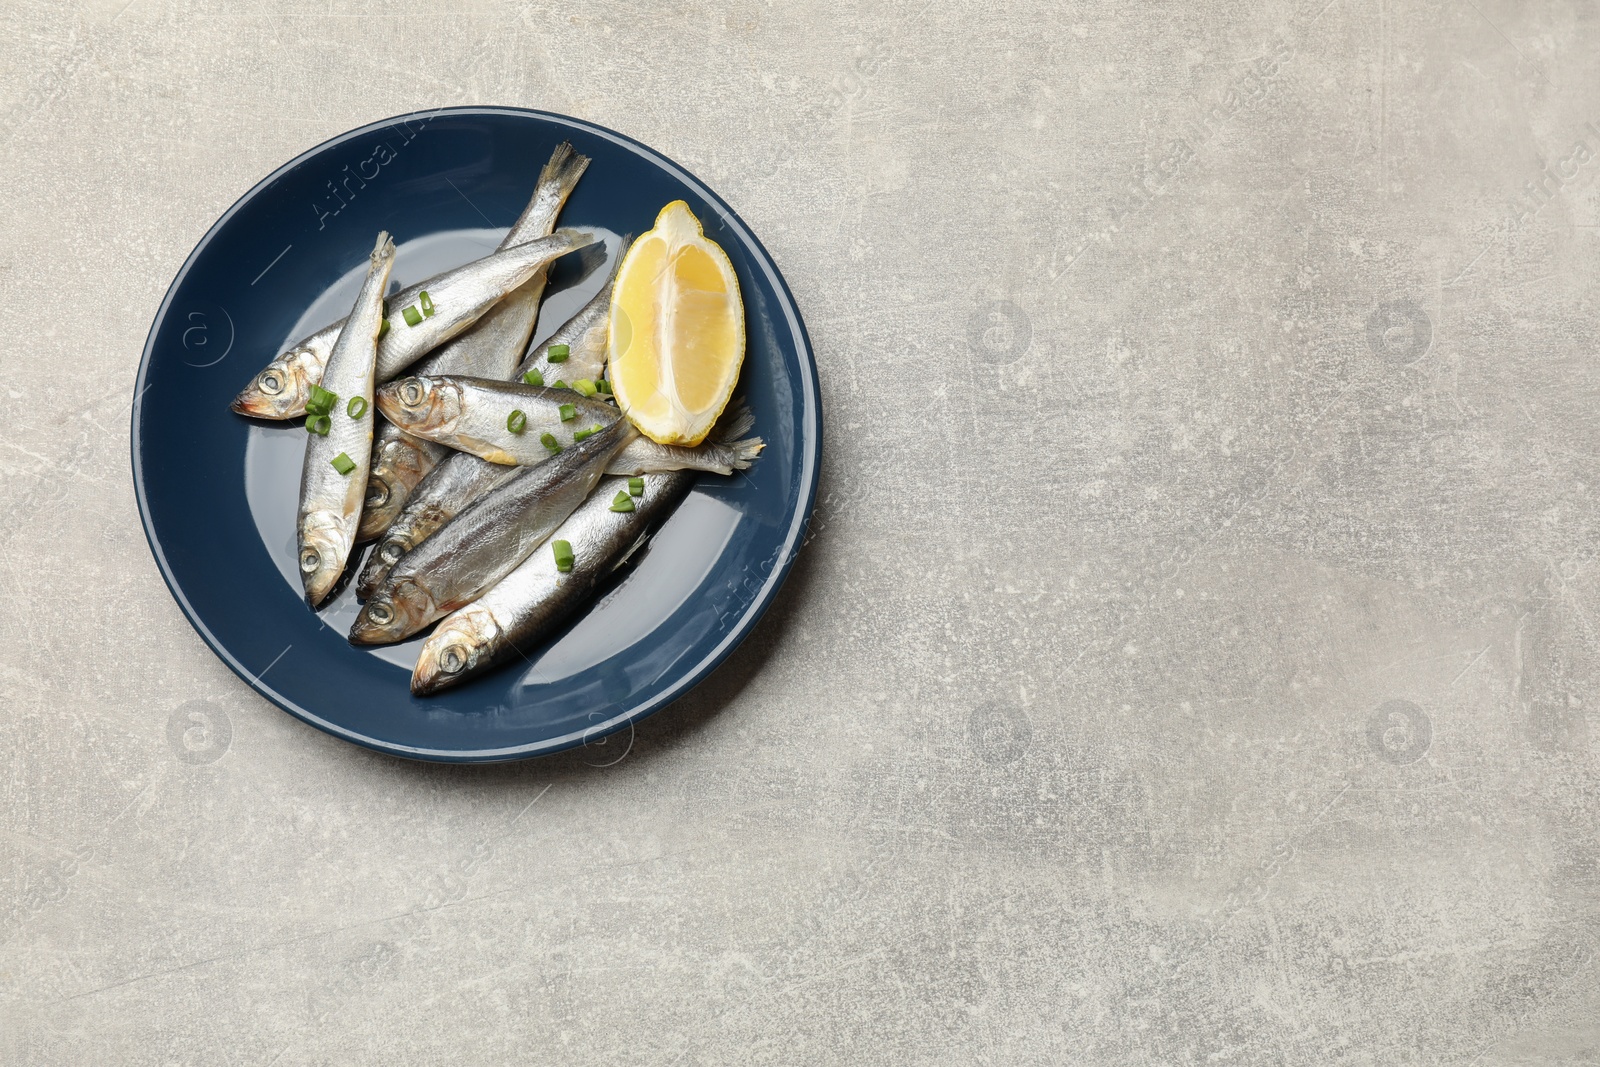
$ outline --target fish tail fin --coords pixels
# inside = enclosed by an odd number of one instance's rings
[[[603,240],[596,231],[585,227],[562,227],[555,230],[549,237],[541,240],[553,242],[565,248],[567,252],[578,251]]]
[[[747,433],[754,426],[754,417],[746,400],[741,397],[732,400],[719,418],[715,433],[715,439],[719,442],[730,442]]]
[[[606,243],[596,243],[578,252],[578,277],[586,278],[596,273],[602,266],[606,267],[606,281],[573,318],[597,307],[611,307],[611,290],[616,287],[616,273],[622,265],[622,257],[627,255],[627,246],[634,244],[634,234],[623,234],[609,265],[602,263],[606,253]]]
[[[538,185],[540,190],[551,189],[560,197],[555,203],[564,204],[589,164],[590,158],[576,152],[570,142],[564,141],[556,146],[540,174]]]
[[[732,467],[736,470],[744,470],[749,468],[765,447],[765,441],[760,436],[755,436],[731,442],[727,445],[733,453]]]
[[[607,247],[605,241],[598,241],[580,248],[575,254],[578,262],[577,268],[579,279],[587,279],[606,268]]]
[[[616,257],[612,266],[612,275],[613,279],[623,260],[634,241],[637,235],[630,231],[619,238]]]
[[[577,251],[590,245],[594,245],[601,237],[593,231],[581,226],[564,226],[543,240],[552,240],[566,246],[566,251]]]
[[[626,234],[620,238],[615,254],[606,262],[610,242],[603,242],[588,246],[577,253],[579,260],[579,276],[584,279],[591,278],[604,269],[606,276],[606,282],[584,307],[609,306],[617,273],[623,258],[633,239],[633,234]]]
[[[635,236],[632,232],[621,235],[618,241],[616,252],[609,265],[608,275],[606,283],[602,288],[601,292],[606,298],[608,302],[615,283],[617,274],[624,259],[634,240]]]
[[[375,265],[393,257],[396,253],[396,244],[388,231],[381,231],[377,236],[371,256],[372,261]]]
[[[749,468],[766,445],[760,437],[745,437],[753,425],[755,418],[742,398],[730,404],[719,421],[714,437],[696,447],[662,445],[641,437],[636,438],[611,460],[606,469],[608,475],[637,475],[678,470],[693,470],[725,475]]]
[[[747,470],[765,447],[765,442],[758,436],[745,437],[754,426],[754,415],[745,399],[741,398],[731,403],[721,419],[716,440],[732,454],[731,467],[735,470]]]

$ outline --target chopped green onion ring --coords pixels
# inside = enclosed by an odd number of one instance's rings
[[[570,542],[566,540],[557,539],[552,542],[553,555],[558,572],[566,573],[571,571],[575,560]]]
[[[338,398],[336,394],[316,384],[312,384],[305,411],[312,415],[330,415],[333,407]]]
[[[341,452],[331,460],[331,464],[340,475],[347,476],[356,469],[357,464],[345,453]]]
[[[326,415],[309,415],[306,421],[305,427],[308,433],[323,436],[327,435],[331,427],[331,418]]]
[[[532,386],[541,387],[545,384],[542,374],[538,369],[531,369],[522,376],[522,380],[527,384]]]
[[[576,410],[574,406],[570,404],[563,404],[559,406],[559,416],[561,421],[565,422],[574,419],[576,414]]]
[[[644,492],[644,478],[639,476],[629,477],[628,490],[629,494],[636,497],[642,496]]]
[[[431,298],[428,292],[425,290],[419,294],[419,302],[422,313],[424,317],[430,317],[434,315],[435,311],[435,307]]]
[[[511,433],[519,435],[523,434],[527,425],[527,416],[521,409],[514,409],[510,414],[507,421],[507,428]]]
[[[413,306],[407,306],[402,313],[405,320],[408,326],[414,327],[420,324],[423,319],[423,315]]]
[[[351,398],[347,406],[347,412],[352,419],[359,419],[367,412],[369,405],[366,399],[360,396],[356,396]]]
[[[569,358],[570,352],[570,346],[567,344],[555,344],[550,346],[547,355],[549,363],[559,363],[564,362]]]
[[[553,434],[546,432],[540,436],[541,444],[550,451],[552,455],[560,453],[563,449]]]
[[[592,381],[588,379],[579,379],[573,384],[573,388],[585,397],[593,397],[598,391],[596,384]]]

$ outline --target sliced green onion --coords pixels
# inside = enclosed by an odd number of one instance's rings
[[[350,417],[354,419],[359,419],[367,412],[369,405],[366,399],[360,396],[356,396],[351,398],[347,406],[347,411]]]
[[[527,417],[525,413],[519,409],[514,409],[510,414],[507,421],[507,428],[512,434],[521,435],[525,431],[527,423]]]
[[[645,486],[643,477],[636,476],[629,478],[628,491],[632,496],[638,497],[643,495]]]
[[[545,383],[541,372],[537,369],[531,369],[522,376],[522,380],[528,385],[542,387]]]
[[[572,570],[574,562],[574,555],[569,541],[557,539],[552,542],[553,555],[558,572],[566,573]]]
[[[579,379],[573,384],[573,388],[585,397],[593,397],[598,391],[595,383],[588,379]]]
[[[325,416],[331,414],[332,409],[338,398],[336,394],[313,383],[306,407],[308,414]]]
[[[386,317],[382,322],[378,334],[378,338],[381,339],[388,333],[392,325]]]
[[[559,412],[560,420],[564,422],[569,421],[575,418],[576,410],[574,406],[570,404],[563,404],[559,406]]]
[[[431,298],[428,292],[425,290],[419,294],[419,301],[422,313],[426,317],[430,317],[434,315],[435,311],[435,307]]]
[[[566,381],[558,380],[553,383],[551,387],[558,389],[564,389],[568,388]]]
[[[609,508],[612,512],[625,513],[635,511],[635,506],[632,497],[626,491],[619,491],[614,498]]]
[[[331,419],[326,415],[311,415],[306,419],[305,427],[308,433],[323,436],[327,435],[331,426]]]
[[[541,444],[549,450],[553,455],[560,453],[563,449],[555,437],[550,432],[544,432],[540,438]]]
[[[331,464],[340,475],[348,476],[351,472],[355,470],[357,465],[346,453],[341,452],[331,460]]]
[[[608,395],[612,393],[612,389],[608,380],[603,378],[598,380],[594,383],[597,391],[600,393]]]
[[[402,313],[405,320],[408,326],[414,327],[422,322],[423,316],[414,306],[407,306]]]
[[[580,443],[592,436],[599,430],[599,426],[589,429],[576,431],[573,435],[574,443]]]
[[[570,354],[570,346],[566,344],[554,344],[549,347],[547,355],[549,363],[558,363],[565,362],[568,358]]]

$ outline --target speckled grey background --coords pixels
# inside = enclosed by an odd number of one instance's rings
[[[710,3],[573,5],[4,0],[0,59],[0,1063],[11,1064],[1374,1064],[1548,1065],[1600,1062],[1600,777],[1592,735],[1600,692],[1600,424],[1594,281],[1600,228],[1600,21],[1594,4],[1488,0],[1207,0],[1199,4]],[[816,537],[758,632],[703,688],[607,747],[509,768],[404,765],[327,738],[260,701],[207,651],[165,591],[139,529],[128,472],[127,411],[139,350],[166,285],[209,224],[264,173],[328,136],[394,113],[452,103],[528,104],[616,127],[684,162],[750,221],[787,275],[815,340],[830,431]]]

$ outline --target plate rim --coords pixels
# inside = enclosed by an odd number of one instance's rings
[[[560,113],[506,105],[454,105],[409,112],[370,122],[322,141],[280,165],[249,188],[211,224],[175,274],[156,311],[141,354],[130,412],[130,453],[134,493],[145,538],[163,580],[184,616],[214,654],[252,689],[286,713],[341,740],[406,760],[439,763],[498,763],[543,756],[589,744],[666,708],[705,680],[748,637],[772,603],[797,560],[814,508],[820,473],[823,427],[818,369],[810,337],[791,290],[768,250],[733,208],[693,173],[649,146],[616,130]],[[608,140],[660,167],[698,194],[755,253],[754,259],[779,297],[785,321],[798,341],[802,401],[800,499],[779,548],[780,560],[719,643],[662,692],[605,721],[562,736],[525,745],[488,749],[434,749],[383,742],[325,719],[273,689],[241,664],[202,620],[176,579],[153,527],[140,455],[143,397],[158,332],[197,259],[241,208],[295,167],[336,146],[392,125],[449,115],[508,115],[534,118]]]

